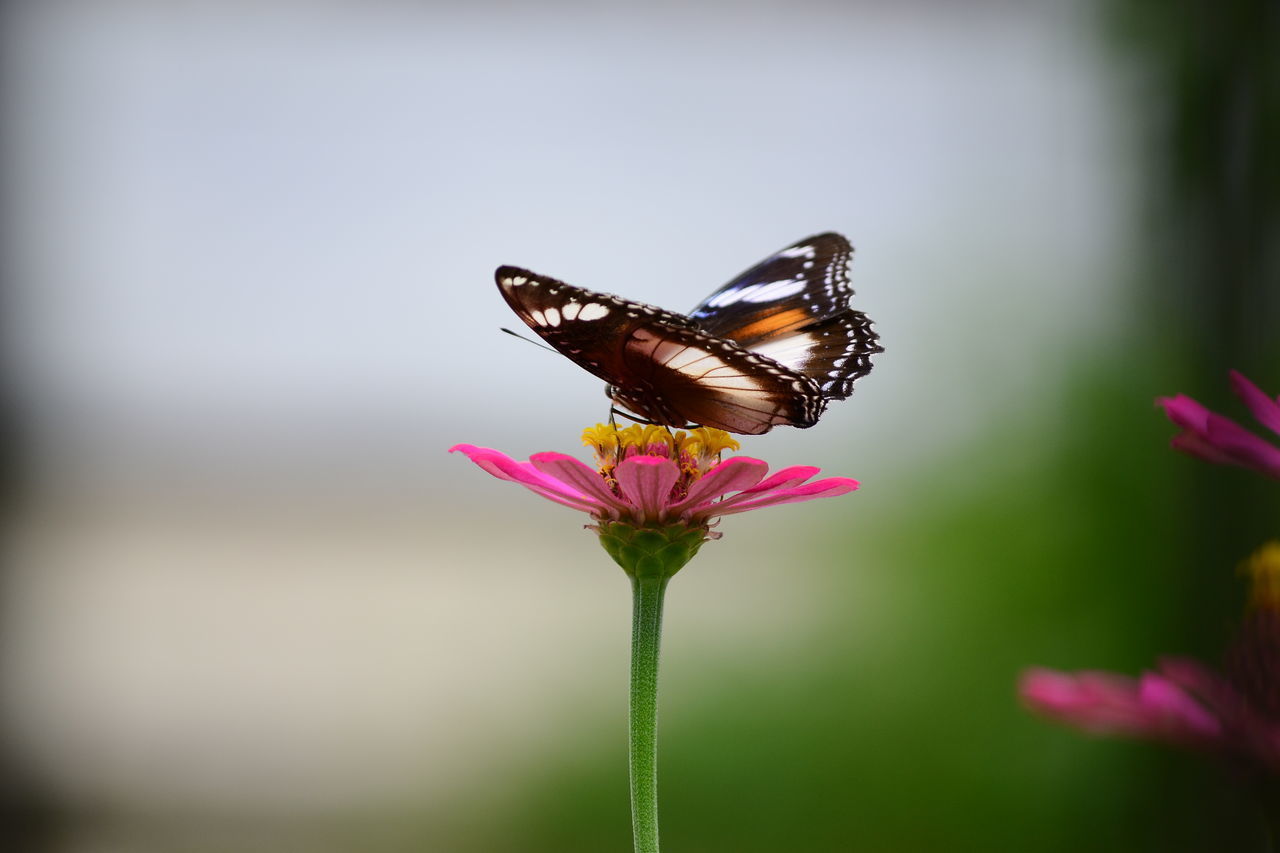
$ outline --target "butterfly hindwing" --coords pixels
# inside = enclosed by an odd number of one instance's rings
[[[754,347],[753,351],[769,357],[797,372],[814,379],[827,399],[845,399],[852,393],[854,381],[869,373],[872,367],[871,355],[882,351],[870,319],[861,312],[850,310],[800,330],[776,337]]]
[[[829,232],[800,240],[745,271],[712,294],[689,313],[702,329],[769,357],[815,381],[828,399],[844,399],[850,395],[854,381],[871,370],[870,355],[883,351],[869,317],[847,306],[853,292],[847,271],[854,249],[844,236]]]

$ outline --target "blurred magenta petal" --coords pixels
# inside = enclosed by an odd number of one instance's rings
[[[1157,403],[1163,407],[1168,417],[1178,426],[1194,432],[1203,432],[1210,412],[1207,408],[1188,396],[1180,394],[1173,397],[1163,398],[1158,398]]]
[[[1153,740],[1209,752],[1249,765],[1268,775],[1280,775],[1280,716],[1249,699],[1230,679],[1192,659],[1172,657],[1160,660],[1158,671],[1144,673],[1137,679],[1111,673],[1091,671],[1068,673],[1036,668],[1023,673],[1018,691],[1026,707],[1044,716],[1093,734],[1110,734]]]
[[[1208,441],[1221,451],[1235,464],[1262,472],[1274,477],[1280,477],[1280,449],[1252,433],[1226,417],[1211,413],[1208,419],[1206,434]]]
[[[1280,403],[1270,397],[1253,383],[1237,371],[1231,370],[1230,377],[1233,389],[1236,393],[1246,404],[1257,421],[1276,433],[1280,435]]]
[[[1037,668],[1024,673],[1019,684],[1019,693],[1025,703],[1033,710],[1091,732],[1134,734],[1143,731],[1144,717],[1139,699],[1137,682],[1131,678],[1096,672],[1067,673]]]
[[[1195,746],[1218,735],[1222,729],[1216,719],[1171,681],[1156,673],[1145,673],[1138,679],[1097,671],[1065,673],[1044,669],[1033,669],[1024,673],[1018,690],[1025,704],[1034,711],[1088,732],[1100,734],[1115,734],[1161,740]]]
[[[1209,410],[1193,399],[1181,394],[1156,400],[1173,423],[1182,430],[1171,440],[1171,447],[1212,463],[1241,466],[1280,480],[1280,448],[1228,418]],[[1230,375],[1232,387],[1245,403],[1258,421],[1273,432],[1280,433],[1280,404],[1239,373],[1233,370]]]
[[[1218,737],[1221,733],[1222,725],[1213,715],[1172,681],[1162,675],[1154,673],[1144,673],[1139,682],[1139,701],[1142,707],[1148,710],[1163,728],[1164,736],[1177,738],[1185,736],[1194,739]]]

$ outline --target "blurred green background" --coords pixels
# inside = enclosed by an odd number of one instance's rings
[[[1217,411],[1248,419],[1226,384],[1230,367],[1280,393],[1280,16],[1275,2],[1020,4],[586,4],[163,4],[118,0],[5,7],[6,328],[12,420],[8,550],[0,604],[5,849],[25,851],[601,851],[630,849],[625,752],[629,586],[572,514],[491,479],[443,449],[462,440],[517,455],[576,447],[578,432],[606,412],[595,380],[496,332],[513,321],[490,284],[502,262],[683,310],[749,263],[810,232],[841,230],[857,245],[855,304],[874,316],[886,347],[871,375],[815,429],[747,440],[744,454],[859,478],[864,488],[850,497],[733,518],[669,588],[659,706],[663,846],[670,851],[1262,850],[1266,835],[1248,789],[1208,761],[1145,744],[1086,738],[1027,715],[1014,695],[1018,672],[1030,665],[1139,672],[1170,652],[1217,660],[1241,611],[1237,562],[1280,529],[1275,484],[1173,454],[1155,396],[1186,392]]]

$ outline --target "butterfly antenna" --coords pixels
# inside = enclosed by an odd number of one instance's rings
[[[559,352],[553,348],[526,337],[512,330],[505,327],[500,327],[500,331],[504,332],[516,338],[534,345],[554,353],[555,352]]]

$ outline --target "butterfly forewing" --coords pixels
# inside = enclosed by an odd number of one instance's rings
[[[525,323],[554,348],[590,372],[612,384],[618,384],[622,371],[622,346],[627,329],[641,316],[674,327],[693,325],[689,318],[651,306],[580,288],[516,267],[502,266],[494,273],[500,290],[510,306]]]
[[[816,422],[825,404],[819,387],[806,377],[725,340],[698,331],[690,318],[640,303],[577,287],[515,267],[501,267],[495,275],[501,291],[514,311],[551,346],[612,386],[614,399],[644,419],[676,427],[694,423],[746,434],[760,434],[779,424],[807,427]]]
[[[733,340],[745,347],[755,349],[757,343],[804,327],[848,310],[848,301],[853,292],[848,280],[848,265],[854,249],[840,234],[824,233],[792,244],[744,272],[713,293],[692,310],[689,315],[708,333]]]

